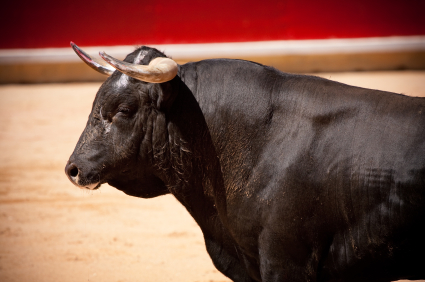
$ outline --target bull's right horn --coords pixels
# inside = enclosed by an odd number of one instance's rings
[[[110,76],[115,70],[115,69],[111,67],[111,66],[100,60],[95,60],[97,59],[92,58],[85,52],[81,49],[74,43],[71,41],[70,45],[78,56],[89,66],[93,69],[97,71],[102,74]]]
[[[100,56],[107,62],[119,71],[129,76],[134,78],[145,82],[156,83],[161,83],[169,81],[173,79],[177,75],[178,69],[177,63],[173,60],[169,58],[163,57],[158,57],[154,59],[147,65],[141,65],[124,62],[114,58],[103,52],[99,52]]]

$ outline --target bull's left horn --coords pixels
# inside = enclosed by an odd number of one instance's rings
[[[156,58],[152,60],[148,65],[139,65],[125,62],[114,58],[103,52],[99,52],[100,56],[107,62],[119,71],[129,76],[134,78],[145,82],[156,83],[161,83],[169,81],[173,79],[177,75],[178,69],[177,63],[173,60],[169,58],[161,57]]]

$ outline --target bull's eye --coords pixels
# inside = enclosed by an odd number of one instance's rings
[[[130,109],[125,107],[120,107],[118,110],[118,112],[125,114],[129,114],[130,113]]]

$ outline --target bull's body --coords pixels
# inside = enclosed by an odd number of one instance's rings
[[[129,79],[123,89],[123,74],[116,71],[98,92],[88,124],[69,162],[79,164],[79,177],[88,183],[95,176],[130,195],[148,197],[171,193],[184,205],[202,229],[208,251],[216,267],[227,276],[236,281],[389,281],[403,278],[414,279],[425,278],[425,136],[425,99],[354,87],[316,77],[286,74],[265,66],[240,60],[207,60],[180,66],[174,80],[160,84],[152,84]],[[107,118],[122,101],[130,101],[139,108],[124,121],[119,116],[107,126]],[[136,51],[125,60],[132,63],[140,50]]]

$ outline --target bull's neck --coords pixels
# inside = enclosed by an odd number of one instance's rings
[[[218,232],[223,229],[220,225],[225,223],[225,200],[223,178],[221,174],[218,157],[216,152],[206,123],[201,110],[195,98],[189,89],[183,87],[175,101],[171,110],[167,116],[167,122],[169,161],[168,167],[164,170],[162,178],[169,188],[170,192],[182,203],[204,231],[212,236],[218,236],[213,234]]]

